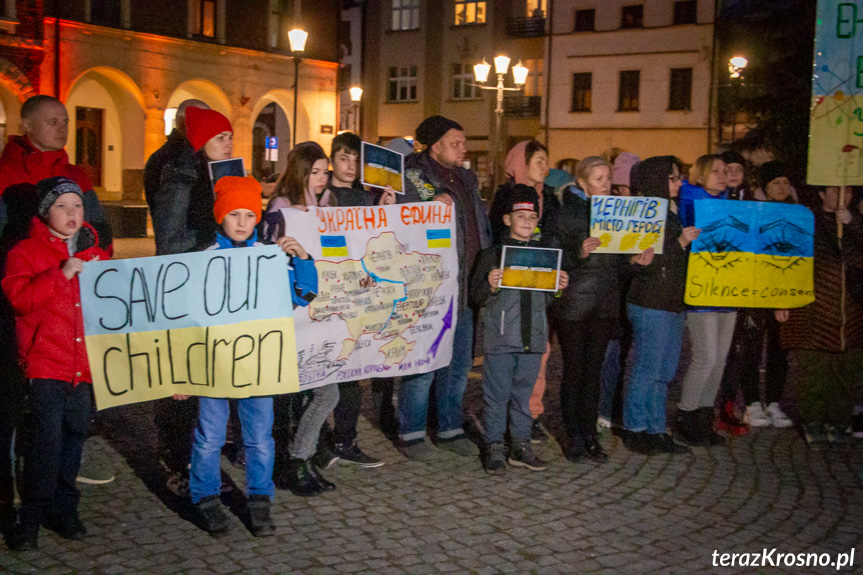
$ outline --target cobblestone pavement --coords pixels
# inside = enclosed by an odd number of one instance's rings
[[[134,405],[101,412],[96,436],[88,441],[89,456],[117,472],[116,482],[102,486],[82,486],[81,516],[91,535],[80,542],[65,541],[43,528],[38,551],[19,553],[0,550],[0,573],[293,573],[316,574],[367,573],[519,573],[833,573],[835,568],[721,568],[713,566],[712,553],[757,553],[774,548],[780,553],[845,553],[855,550],[855,567],[842,572],[863,572],[863,490],[856,484],[861,465],[861,444],[857,441],[850,452],[809,452],[795,430],[762,429],[717,448],[695,448],[690,456],[645,456],[628,453],[617,436],[606,432],[601,440],[611,456],[607,465],[567,463],[556,440],[540,446],[536,451],[551,463],[541,474],[514,468],[501,477],[486,476],[478,458],[465,459],[442,450],[431,463],[411,462],[400,455],[374,422],[375,413],[367,391],[360,428],[361,446],[387,463],[376,470],[338,464],[324,473],[339,486],[334,492],[307,499],[279,490],[273,502],[277,536],[256,540],[236,517],[234,531],[220,539],[211,538],[192,523],[190,505],[166,492],[155,457],[155,434],[149,405]],[[551,360],[547,420],[553,436],[562,438],[558,406],[559,355]],[[479,370],[473,371],[464,406],[469,423],[481,415]],[[224,459],[222,469],[237,488],[223,500],[237,510],[244,477]],[[670,406],[680,392],[675,386],[671,390]]]

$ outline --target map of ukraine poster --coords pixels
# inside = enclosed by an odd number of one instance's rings
[[[784,308],[802,307],[814,301],[814,216],[806,207],[796,205],[762,202],[695,200],[695,225],[702,233],[692,244],[689,259],[685,297],[686,304],[698,306]]]
[[[422,203],[372,207],[310,208],[308,212],[289,208],[282,210],[286,230],[316,259],[320,292],[308,307],[295,309],[300,390],[308,389],[336,382],[424,373],[446,366],[450,363],[458,304],[458,265],[454,208],[440,202],[431,201]]]

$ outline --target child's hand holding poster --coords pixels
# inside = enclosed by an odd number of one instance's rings
[[[558,288],[562,250],[558,249],[510,246],[503,246],[500,268],[503,272],[499,287],[503,288],[548,291],[555,292]]]
[[[638,254],[653,246],[655,254],[662,254],[663,250],[668,204],[668,200],[654,197],[628,197],[605,195],[591,197],[590,237],[600,238],[601,243],[594,253]]]

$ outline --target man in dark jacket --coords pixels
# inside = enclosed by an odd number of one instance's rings
[[[429,394],[432,382],[436,382],[436,394],[438,425],[437,446],[467,457],[476,454],[476,448],[464,434],[461,408],[468,375],[473,363],[473,315],[467,304],[469,278],[479,252],[491,245],[491,234],[488,216],[480,198],[477,177],[463,165],[466,154],[464,129],[457,123],[441,116],[433,116],[423,121],[416,131],[417,140],[427,148],[406,158],[405,195],[398,198],[401,203],[434,200],[454,205],[457,218],[457,247],[459,262],[459,297],[452,358],[449,366],[433,372],[402,377],[398,400],[400,449],[409,459],[426,460],[433,456],[434,450],[425,440]]]
[[[193,214],[190,206],[195,205],[193,194],[206,188],[197,185],[199,175],[196,154],[186,135],[186,109],[191,106],[209,110],[208,105],[199,100],[191,99],[181,103],[177,110],[176,125],[164,145],[150,156],[144,170],[145,197],[151,213],[155,237],[157,255],[177,254],[204,249],[212,243],[212,231],[216,226],[211,209],[205,214]],[[167,398],[154,402],[154,422],[157,429],[161,464],[168,474],[167,484],[169,490],[184,497],[188,489],[188,467],[191,458],[192,434],[197,422],[197,401],[194,397],[184,401]]]

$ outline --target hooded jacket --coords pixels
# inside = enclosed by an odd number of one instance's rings
[[[62,272],[62,267],[70,257],[67,242],[55,236],[41,219],[33,218],[30,237],[18,243],[8,255],[6,273],[2,281],[2,288],[15,312],[20,364],[28,379],[56,379],[73,383],[92,382],[85,344],[78,275],[69,281]],[[110,259],[110,255],[98,246],[98,235],[95,229],[85,222],[79,234],[78,248],[74,257],[87,261]]]
[[[76,182],[83,191],[84,219],[95,228],[98,233],[100,247],[111,252],[112,236],[109,223],[88,176],[80,167],[69,163],[67,152],[63,149],[55,151],[41,151],[34,147],[26,136],[11,136],[0,158],[0,227],[4,240],[4,245],[11,246],[29,235],[31,219],[36,216],[38,200],[36,196],[35,185],[43,179],[58,176],[66,177]]]
[[[634,265],[635,272],[627,297],[627,302],[641,307],[677,313],[685,311],[684,295],[688,262],[688,249],[682,248],[678,240],[682,230],[680,218],[669,206],[664,237],[663,254],[656,254],[651,263],[645,266]],[[649,157],[635,166],[631,173],[632,188],[638,195],[668,198],[669,176],[672,172],[674,158],[671,156]]]

